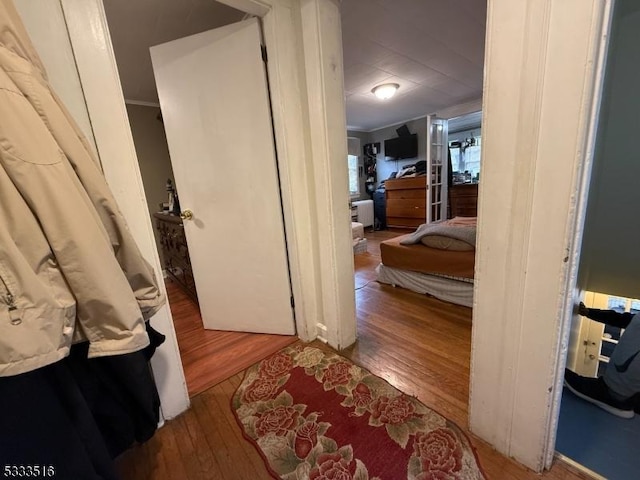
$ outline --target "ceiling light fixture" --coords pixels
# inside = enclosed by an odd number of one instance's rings
[[[372,93],[374,93],[379,99],[386,100],[392,97],[396,92],[400,85],[396,83],[388,83],[386,84],[382,84],[377,86],[372,89]]]

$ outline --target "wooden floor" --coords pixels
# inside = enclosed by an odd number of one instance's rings
[[[375,280],[374,268],[379,262],[379,242],[399,233],[382,231],[368,234],[368,253],[355,255],[358,340],[354,346],[340,353],[379,376],[406,393],[414,395],[427,405],[454,421],[466,431],[471,337],[471,310],[401,289],[379,284]],[[237,374],[194,397],[192,407],[188,412],[169,422],[146,444],[132,449],[119,459],[118,465],[124,479],[190,479],[258,480],[270,478],[258,453],[243,437],[229,406],[230,399],[243,377]],[[489,479],[498,480],[551,479],[585,479],[589,477],[560,462],[556,462],[551,471],[541,476],[533,473],[498,453],[479,439],[471,436],[478,453],[481,464]],[[317,341],[314,346],[328,348]]]
[[[297,337],[291,336],[205,330],[203,326],[198,305],[173,282],[166,280],[166,287],[188,389],[190,397],[196,395],[239,372],[269,355],[296,341]]]

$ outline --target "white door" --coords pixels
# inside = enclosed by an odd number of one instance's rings
[[[427,224],[436,221],[446,219],[447,215],[447,203],[448,187],[447,183],[448,171],[448,120],[429,115],[428,119],[427,152]]]
[[[261,54],[260,27],[255,18],[152,47],[151,55],[176,184],[182,210],[192,210],[193,218],[184,224],[204,326],[209,329],[285,334],[295,334],[279,186],[265,69]]]

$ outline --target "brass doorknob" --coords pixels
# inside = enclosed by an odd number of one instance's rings
[[[187,208],[180,213],[180,217],[184,220],[192,220],[193,218],[193,212]]]

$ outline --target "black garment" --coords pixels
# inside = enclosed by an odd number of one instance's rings
[[[421,160],[415,163],[416,175],[421,175],[426,173],[427,167],[427,163],[425,160]]]
[[[73,345],[69,357],[56,363],[31,372],[9,377],[0,377],[0,469],[7,465],[51,466],[55,472],[54,478],[64,480],[118,480],[111,460],[136,442],[145,442],[155,433],[159,419],[160,401],[148,361],[165,337],[146,324],[151,344],[145,350],[128,354],[87,359],[88,343]]]
[[[630,312],[625,312],[621,313],[613,310],[602,310],[594,308],[588,308],[588,313],[586,317],[592,320],[612,326],[620,328],[627,328],[631,320],[635,314]]]
[[[118,480],[112,460],[91,412],[68,367],[64,360],[37,370],[14,376],[0,378],[0,468],[4,470],[5,466],[39,466],[43,468],[52,468],[56,475],[51,478],[70,480]]]
[[[147,330],[151,344],[143,350],[128,354],[87,359],[88,343],[73,345],[69,357],[65,360],[81,391],[103,437],[110,454],[114,458],[127,449],[135,442],[143,443],[152,437],[158,425],[160,401],[155,383],[148,362],[157,347],[164,342],[165,337],[153,329],[147,322]]]

